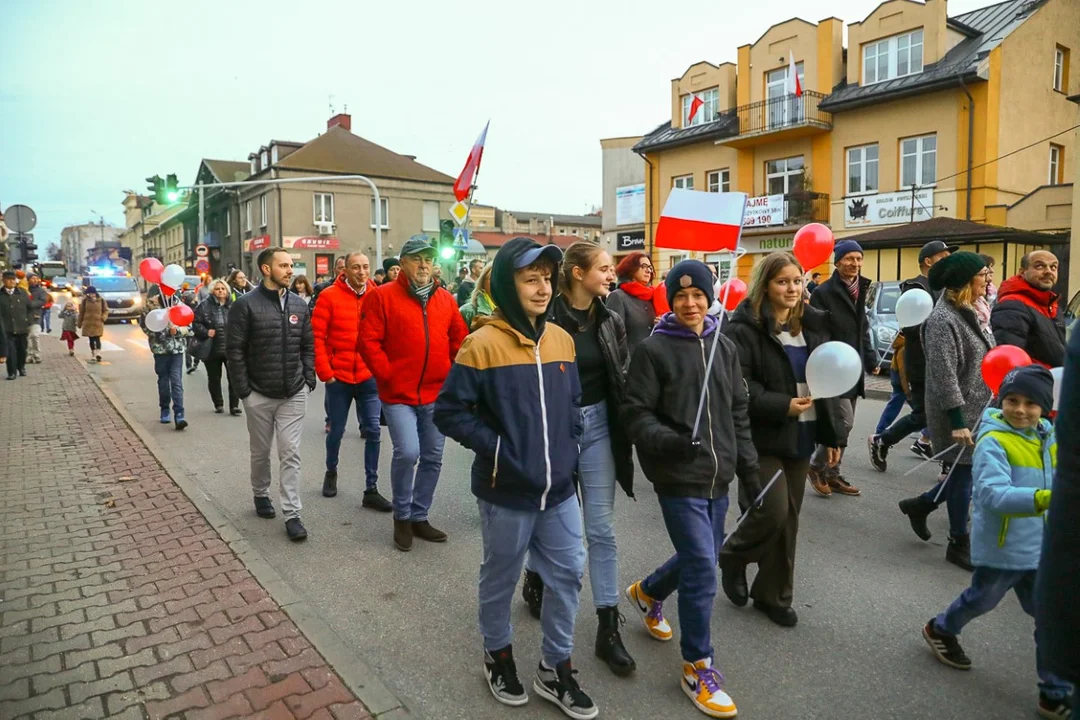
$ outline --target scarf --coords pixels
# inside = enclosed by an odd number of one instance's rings
[[[985,334],[989,330],[991,311],[989,304],[985,298],[978,298],[975,302],[973,306],[981,328]]]
[[[432,281],[425,285],[419,286],[410,281],[409,284],[410,289],[420,300],[424,306],[427,302],[435,288],[435,282]]]
[[[859,284],[860,276],[856,275],[850,283],[844,281],[854,304],[858,305]],[[843,277],[839,278],[843,281]]]
[[[655,287],[643,285],[642,283],[635,281],[626,281],[618,287],[634,298],[648,302],[652,304],[656,316],[659,317],[670,310],[667,300],[665,284],[661,284]]]

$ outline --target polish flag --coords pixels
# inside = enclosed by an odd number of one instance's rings
[[[470,151],[464,167],[454,184],[453,189],[455,197],[459,202],[465,200],[469,195],[480,165],[490,121],[488,122]]]
[[[796,63],[794,58],[793,51],[789,50],[789,65],[787,81],[787,93],[800,97],[803,92],[798,76]]]
[[[693,120],[696,114],[704,104],[704,102],[700,97],[693,93],[688,120],[688,124],[693,122]]]
[[[704,252],[733,251],[738,247],[745,210],[747,195],[739,192],[717,193],[687,190],[675,188],[670,193],[659,220],[655,241],[656,247]]]

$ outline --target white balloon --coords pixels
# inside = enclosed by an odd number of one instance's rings
[[[933,301],[931,295],[924,290],[917,288],[904,292],[897,301],[895,308],[895,312],[899,327],[904,328],[921,325],[929,316],[933,309]]]
[[[160,332],[166,329],[169,324],[168,310],[162,309],[156,309],[147,314],[145,320],[145,324],[148,329],[153,332]]]
[[[844,342],[831,341],[818,346],[809,356],[806,367],[806,376],[811,396],[815,399],[825,399],[839,396],[849,391],[857,384],[863,373],[863,366],[858,351]]]
[[[184,280],[185,274],[183,268],[175,264],[170,264],[163,269],[160,279],[160,284],[173,289],[180,288]]]
[[[1063,377],[1064,367],[1057,367],[1050,370],[1054,380],[1053,395],[1053,410],[1058,410]]]

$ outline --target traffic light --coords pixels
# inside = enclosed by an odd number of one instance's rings
[[[168,174],[165,184],[165,192],[166,198],[169,203],[176,203],[180,198],[180,192],[178,188],[178,179],[176,174]]]
[[[440,258],[446,263],[456,258],[457,251],[454,247],[454,224],[452,220],[442,220],[440,223],[440,230],[438,244]]]
[[[21,247],[21,260],[24,266],[39,260],[37,252],[38,247],[33,238],[33,235],[24,235],[20,241]]]
[[[146,178],[148,194],[153,198],[155,202],[161,205],[167,204],[165,193],[165,183],[159,175]]]

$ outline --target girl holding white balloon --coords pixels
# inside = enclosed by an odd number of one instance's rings
[[[188,424],[184,416],[183,387],[182,382],[186,341],[193,315],[189,307],[181,303],[167,309],[161,307],[163,297],[151,296],[147,302],[147,312],[140,319],[140,326],[148,338],[150,348],[154,356],[155,372],[158,378],[160,420],[162,424],[174,423],[177,430],[183,430]]]
[[[720,557],[723,590],[731,601],[741,607],[752,597],[755,606],[780,626],[794,626],[798,618],[792,606],[794,566],[798,523],[811,457],[819,444],[829,448],[828,465],[835,465],[840,456],[833,407],[825,398],[844,393],[856,384],[863,368],[856,351],[843,343],[829,343],[827,313],[803,303],[805,273],[796,258],[786,252],[775,252],[756,265],[747,297],[736,309],[724,332],[737,347],[743,376],[749,389],[749,412],[753,442],[758,453],[762,479],[780,476],[766,493],[759,508],[752,511],[724,545]],[[759,568],[752,588],[747,588],[746,565],[757,562]],[[755,499],[740,485],[740,505],[745,509]]]

